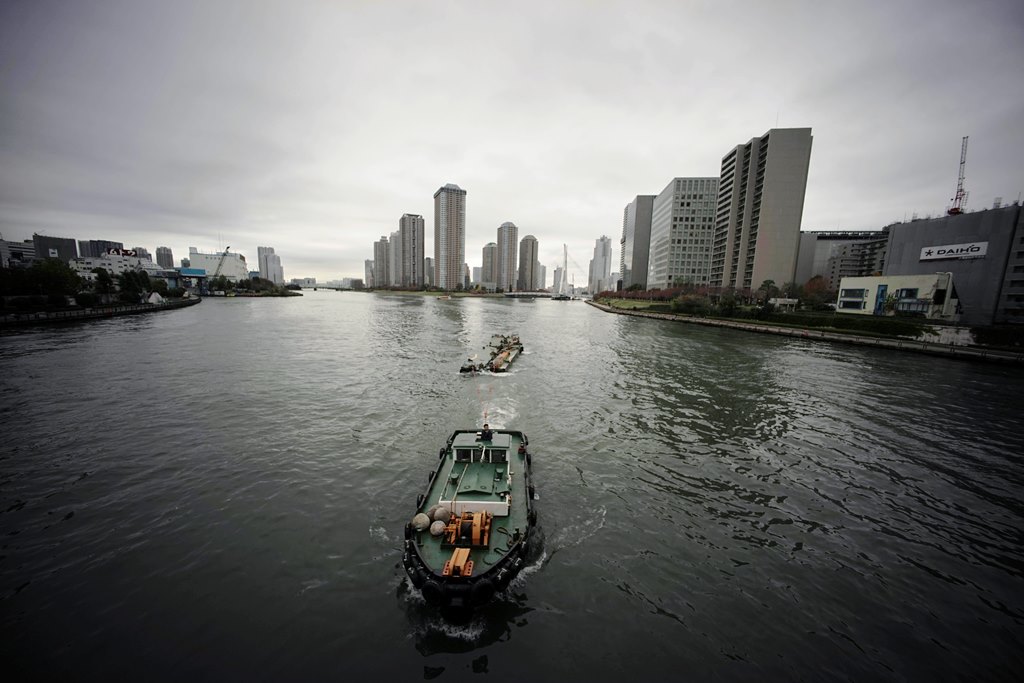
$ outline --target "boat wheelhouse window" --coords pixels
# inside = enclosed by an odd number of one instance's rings
[[[507,451],[503,449],[489,449],[489,461],[493,463],[502,463],[507,462]]]
[[[473,450],[471,449],[456,449],[456,462],[471,462],[472,458]]]

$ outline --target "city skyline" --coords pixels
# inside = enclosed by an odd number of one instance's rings
[[[372,242],[394,231],[395,217],[409,212],[433,221],[431,192],[448,181],[468,190],[465,246],[468,265],[506,220],[539,240],[541,265],[559,265],[562,243],[582,268],[598,235],[619,239],[623,208],[638,195],[656,194],[670,178],[717,175],[723,150],[772,128],[811,127],[815,136],[802,223],[803,230],[874,229],[901,219],[943,213],[955,190],[961,136],[970,135],[966,169],[969,211],[1014,201],[1024,187],[1024,170],[1013,152],[1024,142],[1024,98],[1016,84],[1024,53],[1021,13],[1014,3],[914,3],[897,6],[824,7],[817,4],[686,6],[674,2],[536,5],[546,21],[534,22],[528,7],[488,7],[459,3],[431,7],[399,2],[369,6],[254,3],[245,13],[200,3],[97,3],[9,3],[0,8],[0,49],[6,69],[0,135],[6,162],[0,170],[0,233],[10,241],[45,235],[169,248],[176,255],[231,247],[255,260],[257,245],[272,244],[296,277],[361,277]],[[456,64],[464,87],[457,107],[439,95]],[[395,92],[416,106],[394,107]],[[491,50],[496,33],[508,50]],[[683,36],[670,27],[699,26]],[[451,30],[430,31],[440,21]]]

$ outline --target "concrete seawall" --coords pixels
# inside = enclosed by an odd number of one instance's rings
[[[673,314],[619,309],[587,300],[588,304],[606,312],[630,316],[715,327],[722,327],[766,334],[771,334],[818,341],[826,341],[920,353],[954,358],[1024,364],[1024,351],[1012,351],[975,346],[966,347],[911,340],[863,336],[831,332],[810,328],[794,328],[774,326],[766,324],[704,318]]]
[[[90,320],[104,319],[114,317],[147,313],[184,308],[200,303],[203,299],[196,297],[187,299],[169,300],[161,304],[141,304],[121,305],[99,308],[89,308],[78,310],[25,313],[16,313],[0,315],[0,330],[15,327],[67,323]]]

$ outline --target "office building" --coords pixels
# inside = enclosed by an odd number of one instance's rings
[[[97,258],[101,257],[112,250],[123,250],[123,243],[105,240],[78,240],[78,250],[80,258]]]
[[[655,195],[639,195],[624,208],[622,236],[620,242],[620,273],[622,273],[623,289],[628,289],[636,285],[641,289],[647,289],[647,277],[649,260],[651,229],[651,217]]]
[[[465,224],[466,191],[454,184],[447,184],[439,189],[434,196],[434,278],[435,286],[443,290],[453,290],[461,288],[465,261]]]
[[[718,292],[733,289],[747,295],[769,279],[780,285],[794,281],[812,140],[811,128],[772,129],[763,135],[733,149],[722,159],[709,284]]]
[[[199,252],[195,247],[189,247],[189,254],[188,261],[192,269],[202,269],[206,271],[206,275],[211,278],[219,274],[234,282],[247,279],[249,271],[245,257],[238,253],[225,250],[224,252],[208,253]]]
[[[42,235],[34,234],[32,238],[36,257],[38,259],[56,258],[66,262],[78,257],[78,253],[76,240],[68,238],[51,237]]]
[[[552,292],[559,293],[563,290],[563,279],[565,276],[565,269],[560,266],[556,266],[553,276]],[[564,288],[568,293],[568,283],[565,282]]]
[[[518,243],[518,228],[513,222],[505,222],[497,229],[496,252],[497,259],[495,264],[496,280],[496,289],[506,292],[511,292],[515,289],[517,277],[517,255],[516,250]]]
[[[884,264],[885,247],[889,234],[885,229],[881,231],[805,231],[801,233],[794,282],[802,285],[815,276],[822,276],[828,281],[830,289],[836,289],[842,277],[868,276],[880,272]],[[786,283],[775,283],[780,286]]]
[[[401,245],[401,274],[400,283],[402,287],[420,289],[425,283],[423,269],[425,254],[424,248],[425,230],[425,221],[421,215],[405,213],[401,218],[399,224],[399,230]]]
[[[537,239],[532,235],[527,235],[520,241],[519,254],[519,260],[517,282],[517,289],[521,291],[535,291],[540,288],[539,265],[537,260],[539,247]]]
[[[173,268],[174,261],[172,251],[170,248],[163,246],[158,246],[156,249],[156,261],[158,265],[164,268]]]
[[[606,236],[601,236],[595,243],[594,255],[589,264],[588,291],[592,296],[600,292],[614,289],[614,284],[611,280],[611,271],[613,256],[612,252],[611,239]]]
[[[652,201],[646,289],[669,289],[688,285],[706,285],[709,281],[712,245],[714,238],[715,205],[718,194],[719,179],[712,177],[676,177]]]
[[[150,253],[146,248],[138,246],[134,247],[134,251],[137,257],[140,258],[152,261],[152,257]]]
[[[27,240],[20,242],[14,241],[0,240],[0,267],[4,268],[15,267],[30,267],[35,260],[35,246],[32,240]]]
[[[283,285],[285,282],[280,258],[272,247],[258,247],[258,256],[259,278],[272,282],[277,285]]]
[[[1024,322],[1024,213],[1019,205],[1014,205],[928,220],[919,220],[887,226],[889,230],[885,264],[882,277],[910,275],[930,275],[937,272],[950,273],[961,310],[959,320],[962,325],[979,326]],[[886,284],[882,278],[873,287]]]

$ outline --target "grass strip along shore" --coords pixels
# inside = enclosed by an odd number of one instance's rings
[[[587,301],[589,305],[607,312],[623,315],[716,327],[722,327],[760,333],[796,337],[809,340],[826,341],[922,353],[946,357],[1022,364],[1024,360],[1024,351],[977,346],[956,346],[886,335],[849,331],[836,328],[808,327],[778,323],[751,322],[724,318],[705,317],[674,313],[654,311],[643,308],[629,308],[613,306],[603,302]]]

